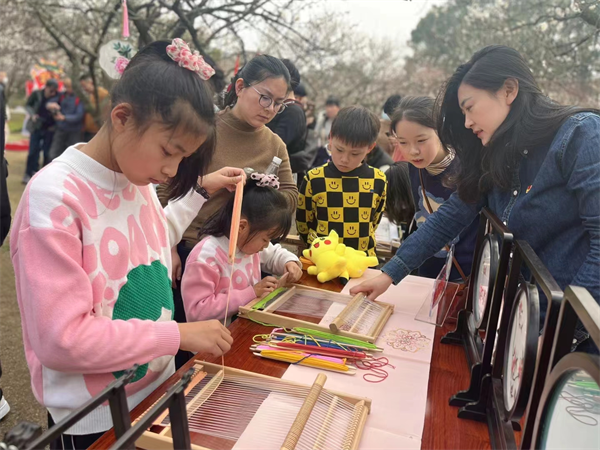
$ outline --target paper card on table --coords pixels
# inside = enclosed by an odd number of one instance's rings
[[[396,368],[386,367],[389,377],[381,383],[369,383],[363,379],[363,375],[369,372],[360,369],[354,376],[331,372],[327,372],[327,389],[363,396],[372,399],[372,406],[371,413],[367,421],[366,428],[373,426],[391,433],[399,433],[409,436],[413,436],[420,439],[422,435],[426,408],[429,371],[429,365],[418,361],[389,357],[391,364]],[[295,365],[290,366],[281,379],[305,383],[316,376],[318,370],[312,368]]]
[[[399,313],[394,313],[387,322],[375,344],[379,347],[383,349],[383,353],[376,356],[396,357],[402,360],[407,359],[415,361],[420,361],[430,365],[435,334],[435,326],[427,323],[416,321],[410,315]]]
[[[387,432],[373,427],[365,427],[361,441],[359,445],[359,449],[380,450],[419,450],[421,447],[421,440],[417,438],[404,436],[394,433]]]

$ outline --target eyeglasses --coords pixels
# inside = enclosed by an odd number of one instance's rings
[[[275,103],[273,99],[268,96],[263,94],[259,91],[253,86],[249,86],[259,94],[259,103],[263,108],[267,109],[273,105],[273,109],[277,115],[284,111],[287,105],[284,103]]]

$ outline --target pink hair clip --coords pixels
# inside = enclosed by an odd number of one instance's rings
[[[255,172],[250,175],[253,180],[257,181],[257,187],[271,187],[279,190],[279,186],[280,186],[278,177],[275,175],[269,175]]]
[[[169,57],[179,64],[180,67],[183,67],[197,73],[205,81],[210,79],[214,75],[215,71],[209,64],[205,62],[204,58],[200,55],[198,51],[191,51],[187,43],[179,38],[175,38],[170,45],[167,46],[166,50]]]

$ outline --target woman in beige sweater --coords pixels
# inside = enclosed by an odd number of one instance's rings
[[[248,167],[264,173],[275,156],[282,160],[279,171],[280,190],[287,198],[291,215],[296,208],[298,195],[297,187],[293,180],[286,147],[282,140],[269,129],[265,125],[285,108],[284,101],[290,91],[290,75],[284,64],[277,58],[266,55],[259,55],[254,58],[241,69],[231,84],[225,100],[226,108],[217,115],[217,142],[216,149],[207,174],[226,166],[243,168]],[[175,319],[179,322],[185,322],[185,317],[180,294],[177,288],[187,257],[199,239],[198,233],[206,220],[217,211],[225,206],[231,193],[224,190],[213,194],[184,234],[182,240],[173,252],[173,279],[175,307]],[[161,201],[167,197],[161,185],[158,190]]]

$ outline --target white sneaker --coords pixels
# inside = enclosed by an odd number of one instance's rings
[[[1,420],[9,413],[10,409],[10,407],[8,403],[3,396],[0,400],[0,420]]]

